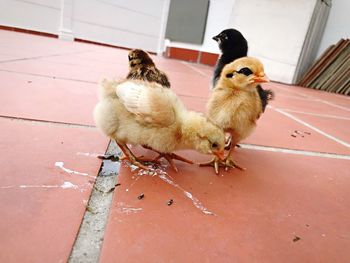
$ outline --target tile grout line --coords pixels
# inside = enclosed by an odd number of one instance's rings
[[[346,117],[337,116],[333,115],[321,114],[307,112],[294,110],[289,109],[285,108],[281,108],[283,109],[279,109],[287,112],[289,112],[303,114],[308,115],[320,117],[336,119],[343,120],[350,120],[350,118]]]
[[[343,154],[327,153],[311,151],[303,150],[299,150],[284,148],[257,145],[253,144],[245,144],[240,143],[241,148],[251,150],[255,150],[266,151],[283,153],[299,155],[310,156],[327,158],[340,159],[350,160],[350,153],[349,155]]]
[[[96,178],[85,212],[68,260],[68,263],[84,262],[85,263],[95,263],[99,262],[100,255],[102,250],[105,233],[109,217],[109,212],[111,208],[115,189],[120,167],[120,162],[113,162],[110,160],[103,160],[101,164],[101,168]],[[110,141],[105,154],[120,154],[118,147],[113,141]]]
[[[349,112],[350,110],[349,108],[342,106],[326,101],[319,99],[317,99],[315,100],[331,106],[344,110]]]
[[[303,94],[302,95],[302,96],[306,99],[313,100],[311,101],[316,101],[332,106],[343,110],[350,111],[350,108],[349,108],[333,103],[317,98],[314,97],[309,95]],[[291,94],[296,94],[300,96],[301,94],[295,91],[293,91],[289,89],[286,87],[281,86],[277,88],[281,88],[285,91]],[[334,95],[341,96],[349,100],[350,100],[350,98],[343,96],[339,94],[333,93],[330,94]]]
[[[43,56],[30,57],[20,58],[13,59],[0,61],[1,65],[3,63],[17,62],[20,61],[33,60],[47,58],[63,56],[77,54],[85,53],[90,52],[92,51],[86,50],[88,51],[73,52],[57,54],[55,54]]]
[[[4,72],[16,74],[20,74],[34,76],[53,79],[62,80],[73,81],[87,83],[93,84],[97,84],[98,82],[89,81],[85,80],[75,79],[60,77],[45,75],[33,73],[23,72],[8,70],[0,69],[0,72]]]
[[[299,123],[311,129],[332,140],[348,148],[350,148],[350,144],[329,134],[309,124],[290,114],[282,110],[271,106],[272,109]]]
[[[44,120],[40,120],[36,119],[26,118],[11,116],[0,115],[0,119],[6,119],[20,122],[20,121],[38,124],[51,124],[59,126],[70,127],[77,128],[81,128],[96,129],[96,126],[92,125],[83,124],[71,123],[67,123],[55,121]]]
[[[198,73],[203,76],[208,77],[208,74],[206,74],[199,69],[196,68],[191,65],[190,64],[190,63],[184,61],[180,61],[180,63],[188,67],[194,71]]]

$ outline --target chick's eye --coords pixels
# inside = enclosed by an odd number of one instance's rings
[[[248,76],[252,74],[253,74],[252,70],[246,67],[244,68],[243,68],[238,71],[237,72],[237,73],[242,74],[246,75],[244,76]]]
[[[212,143],[211,147],[212,149],[216,149],[218,146],[218,144],[216,143]]]
[[[232,78],[233,77],[233,73],[229,73],[227,74],[226,75],[227,78]]]

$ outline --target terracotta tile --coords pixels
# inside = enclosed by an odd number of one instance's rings
[[[32,61],[30,60],[24,60],[22,61],[17,61],[5,63],[0,63],[0,71],[6,71],[29,74],[30,75],[35,75],[59,78],[89,82],[92,82],[96,83],[103,75],[108,76],[114,77],[116,73],[116,69],[111,66],[105,66],[104,68],[84,67],[79,67],[79,69],[76,65],[64,64],[60,64],[52,62],[37,60]]]
[[[348,108],[347,109],[347,111],[350,111],[350,97],[348,96],[333,93],[329,93],[324,91],[316,90],[308,88],[286,85],[279,83],[274,83],[272,82],[265,85],[268,86],[282,90],[288,94],[294,96],[299,96],[305,99],[312,100],[318,100],[323,101],[325,105],[331,105],[328,103],[334,104]]]
[[[0,53],[0,63],[4,62],[5,61],[19,59],[19,57],[17,56],[9,55]]]
[[[101,163],[96,157],[82,155],[82,153],[104,153],[108,141],[94,129],[71,128],[45,124],[37,124],[26,122],[0,119],[1,132],[0,137],[1,166],[0,201],[1,218],[0,216],[1,245],[0,262],[66,262],[69,256],[84,214],[86,203],[89,198],[94,178],[97,174]],[[70,174],[55,166],[55,162],[65,162],[63,167],[89,175]]]
[[[60,40],[53,38],[47,37],[34,35],[26,33],[21,33],[8,31],[4,30],[0,30],[0,42],[1,52],[9,55],[13,54],[18,55],[24,55],[27,57],[31,57],[53,55],[63,53],[73,53],[76,51],[80,52],[94,49],[94,46],[92,45],[81,44],[74,42]]]
[[[94,107],[98,101],[97,94],[97,84],[93,84],[73,81],[69,81],[21,74],[15,73],[0,72],[0,78],[3,82],[2,89],[2,95],[0,98],[0,115],[4,115],[16,117],[74,123],[81,124],[94,125],[92,114]]]
[[[207,98],[209,95],[209,77],[204,76],[191,72],[191,71],[191,69],[187,69],[188,72],[190,70],[190,72],[188,73],[179,73],[169,74],[170,79],[172,87],[173,90],[179,95],[195,96],[196,97]]]
[[[343,109],[338,107],[331,104],[326,104],[325,102],[314,99],[298,98],[294,96],[286,96],[277,92],[276,93],[276,99],[270,104],[278,108],[310,113],[319,114],[332,115],[342,117],[346,117],[350,118],[350,107],[349,111]],[[350,106],[350,102],[349,105]]]
[[[340,119],[326,118],[324,117],[312,116],[304,114],[300,114],[292,113],[293,115],[302,120],[318,128],[332,136],[333,136],[350,144],[350,117],[348,120]]]
[[[248,138],[242,141],[245,143],[261,145],[301,150],[331,153],[346,154],[350,154],[350,150],[349,148],[338,143],[293,120],[271,109],[267,109],[257,123],[257,127],[253,133]],[[300,135],[292,136],[297,131],[310,133],[310,135],[304,133],[304,138]],[[315,127],[321,129],[321,128],[322,127]]]
[[[115,193],[101,255],[101,262],[138,262],[232,262],[233,259],[240,262],[345,262],[350,255],[346,248],[350,245],[348,234],[350,218],[349,193],[350,179],[347,172],[349,161],[328,159],[258,151],[251,151],[238,149],[234,158],[248,169],[244,172],[233,170],[229,172],[223,172],[217,177],[211,169],[179,164],[180,173],[176,174],[168,169],[168,178],[181,188],[170,185],[156,176],[138,176],[123,166],[118,180],[120,184]],[[207,215],[195,206],[190,198],[186,197],[184,190],[190,192],[203,206],[217,215]],[[208,159],[189,151],[181,153],[198,161]],[[169,199],[175,200],[171,206],[166,205]],[[145,196],[141,201],[137,198],[142,192]],[[294,241],[297,236],[300,240]]]

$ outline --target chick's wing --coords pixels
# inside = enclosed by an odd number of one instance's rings
[[[158,85],[129,82],[127,81],[117,86],[116,92],[119,99],[130,113],[134,114],[136,120],[144,125],[148,125],[164,127],[169,126],[175,122],[176,114],[175,116],[174,103],[176,102],[176,98],[167,90]]]

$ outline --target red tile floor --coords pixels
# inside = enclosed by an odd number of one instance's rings
[[[100,255],[101,262],[349,262],[350,252],[350,98],[299,87],[270,83],[265,86],[275,91],[276,98],[259,121],[257,130],[235,152],[235,159],[248,170],[243,172],[238,170],[222,171],[217,177],[211,169],[178,163],[179,174],[165,168],[154,176],[139,174],[123,164],[117,179],[120,184],[115,190]],[[0,35],[0,152],[1,156],[0,191],[0,262],[67,262],[81,224],[88,200],[101,163],[95,156],[106,151],[108,140],[93,127],[92,110],[97,101],[96,84],[101,77],[123,77],[127,72],[127,51],[119,49],[88,44],[62,41],[57,39],[1,30]],[[154,56],[155,63],[169,75],[173,89],[191,110],[203,111],[208,96],[212,68]],[[191,151],[182,151],[183,155],[199,162],[210,158]],[[145,198],[137,199],[142,192]],[[172,205],[166,205],[171,198]]]

